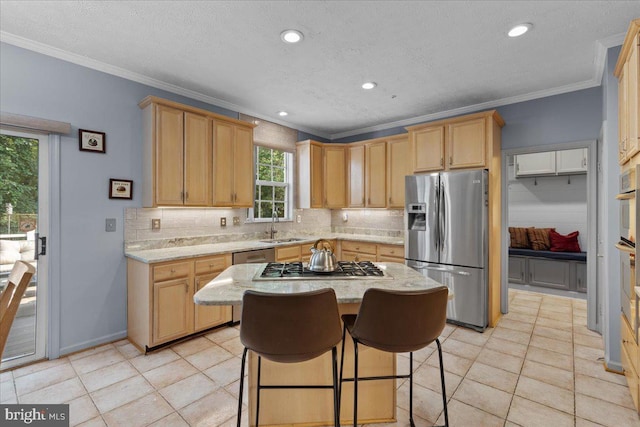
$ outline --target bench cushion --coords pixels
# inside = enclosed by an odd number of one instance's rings
[[[546,258],[562,260],[570,260],[586,262],[587,256],[587,252],[556,252],[539,250],[525,249],[509,248],[509,255],[520,256],[524,256]]]

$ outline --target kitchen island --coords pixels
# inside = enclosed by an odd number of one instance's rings
[[[328,288],[334,289],[339,305],[340,314],[357,313],[364,293],[369,287],[398,290],[416,290],[436,287],[440,284],[399,263],[375,263],[386,275],[376,278],[333,278],[329,276],[312,280],[256,280],[256,276],[266,264],[243,264],[231,266],[194,295],[194,303],[204,305],[241,305],[244,292],[249,289],[257,291],[288,294]],[[329,425],[333,423],[332,392],[325,390],[267,390],[261,394],[260,425],[281,425],[302,424]],[[277,364],[262,360],[262,384],[295,384],[308,383],[331,384],[332,373],[330,351],[321,357],[307,362],[294,364]],[[395,422],[396,388],[395,380],[361,382],[359,386],[359,423]],[[359,350],[360,376],[381,375],[394,375],[396,371],[396,355],[363,346]],[[255,415],[257,357],[249,352],[248,387],[249,425],[254,425]],[[341,423],[348,424],[353,422],[352,383],[345,383],[342,394],[341,407]],[[351,339],[346,339],[344,377],[353,377],[353,351]]]

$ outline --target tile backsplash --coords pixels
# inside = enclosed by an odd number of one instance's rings
[[[254,240],[267,238],[272,223],[258,223],[246,222],[247,209],[207,208],[127,208],[125,212],[125,222],[124,237],[126,250],[140,250],[244,240]],[[326,209],[293,209],[293,221],[284,221],[276,223],[277,237],[288,237],[321,234],[326,232],[391,236],[403,236],[403,210],[377,210],[355,209],[330,210]],[[161,225],[159,230],[152,230],[152,219],[160,219]],[[239,217],[239,225],[233,225],[233,217]],[[220,218],[226,218],[226,226],[220,226]],[[301,222],[295,221],[299,215]]]

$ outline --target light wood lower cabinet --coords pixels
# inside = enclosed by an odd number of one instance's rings
[[[226,254],[185,260],[148,264],[131,259],[127,259],[128,325],[128,337],[131,342],[144,352],[154,347],[227,322],[231,321],[231,306],[199,306],[194,303],[193,297],[196,292],[219,274],[231,264],[231,254]]]
[[[640,380],[638,374],[638,347],[630,326],[624,314],[621,314],[621,330],[622,344],[621,348],[622,364],[625,375],[635,407],[639,409],[639,392]]]
[[[360,261],[383,262],[395,262],[404,263],[404,245],[398,245],[378,244],[374,243],[344,240],[339,243],[341,248],[340,255],[340,261]]]
[[[275,257],[277,262],[306,262],[308,263],[312,254],[311,249],[313,243],[302,243],[304,244],[276,247],[276,255]],[[329,241],[334,249],[334,252],[337,251],[337,240],[329,240]]]
[[[403,265],[405,261],[404,256],[404,245],[395,245],[377,244],[377,262],[394,262],[403,263]]]

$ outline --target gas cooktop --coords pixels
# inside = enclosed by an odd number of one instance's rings
[[[322,280],[363,279],[382,279],[391,278],[385,271],[371,262],[367,261],[356,262],[344,261],[339,261],[336,270],[331,272],[316,272],[309,270],[307,266],[301,262],[285,263],[270,262],[258,271],[253,280]]]

